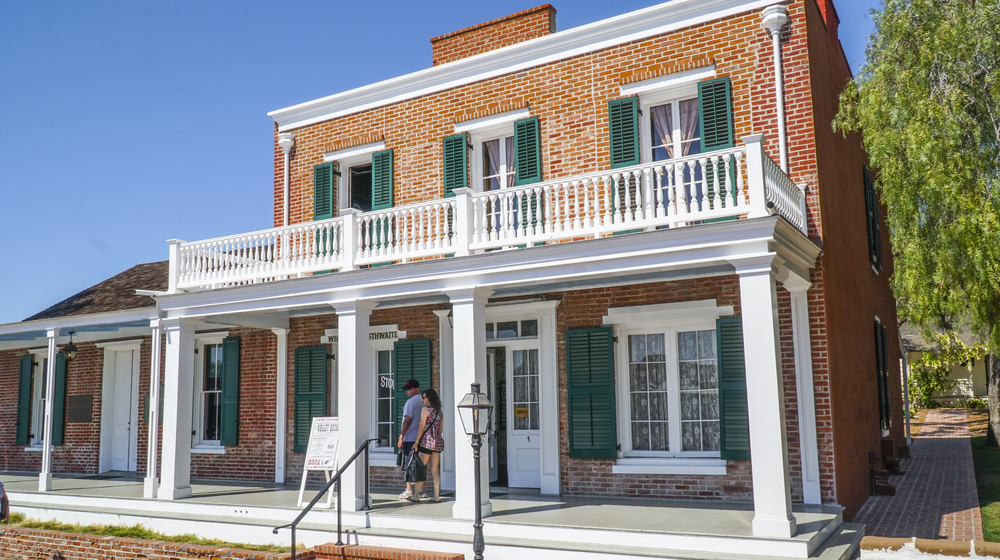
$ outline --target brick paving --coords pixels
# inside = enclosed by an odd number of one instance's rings
[[[966,411],[959,409],[935,409],[929,411],[920,432],[910,449],[912,458],[904,461],[905,474],[892,476],[889,481],[896,489],[896,496],[871,496],[852,522],[866,524],[866,535],[889,537],[913,537],[935,539],[982,541],[983,535],[969,435],[966,420]]]

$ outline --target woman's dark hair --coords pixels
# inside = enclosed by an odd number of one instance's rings
[[[442,412],[442,406],[440,398],[437,392],[433,389],[428,389],[422,392],[422,396],[428,399],[432,408]]]

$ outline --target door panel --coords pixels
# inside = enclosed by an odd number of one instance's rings
[[[114,383],[114,394],[112,400],[112,434],[111,457],[111,469],[125,471],[129,470],[131,447],[130,443],[132,407],[133,382],[133,350],[115,352]]]
[[[540,424],[538,350],[534,349],[507,349],[507,360],[509,367],[507,389],[507,430],[508,486],[522,488],[540,488]]]

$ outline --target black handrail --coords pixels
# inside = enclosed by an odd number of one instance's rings
[[[291,531],[291,555],[290,560],[295,560],[296,556],[295,531],[298,524],[326,492],[330,489],[332,485],[338,482],[341,476],[363,451],[365,455],[364,484],[365,503],[361,510],[371,510],[370,498],[369,459],[369,444],[374,441],[378,441],[377,437],[365,440],[348,460],[316,495],[297,517],[289,524],[273,528],[273,534],[277,534],[279,529],[290,527]],[[340,546],[344,544],[341,537],[342,533],[342,514],[341,485],[337,484],[337,531],[338,537],[336,545]]]

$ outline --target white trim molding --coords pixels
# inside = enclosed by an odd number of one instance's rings
[[[507,127],[515,121],[532,116],[528,107],[524,108],[479,118],[455,124],[455,133],[467,132],[482,133],[496,127]]]
[[[621,86],[620,91],[622,96],[658,94],[671,94],[675,92],[682,92],[696,86],[698,82],[716,77],[716,66],[712,65],[670,74]]]
[[[618,459],[612,467],[612,474],[647,474],[670,475],[726,475],[727,460],[715,458],[663,458],[627,457]]]
[[[384,140],[372,143],[363,145],[325,153],[323,158],[324,163],[328,162],[345,160],[371,154],[380,151],[384,150],[386,146]]]
[[[603,325],[641,325],[645,323],[674,323],[679,321],[688,322],[701,322],[727,316],[731,316],[735,313],[733,306],[718,306],[715,299],[703,300],[608,309],[608,313],[603,319]]]

